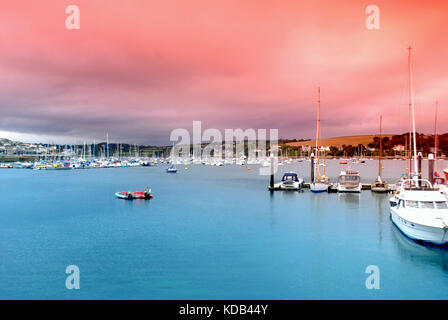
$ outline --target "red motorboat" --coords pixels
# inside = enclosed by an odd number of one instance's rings
[[[127,200],[141,199],[148,200],[153,198],[153,196],[151,193],[151,189],[143,191],[124,191],[115,193],[116,197]]]

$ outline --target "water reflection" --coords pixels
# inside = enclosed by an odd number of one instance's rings
[[[274,203],[275,199],[275,195],[276,191],[271,190],[270,192],[269,190],[269,202],[268,200],[269,206],[269,224],[271,227],[271,228],[275,226],[275,205]]]
[[[431,265],[439,267],[444,271],[448,271],[448,247],[444,246],[440,247],[415,241],[405,236],[391,221],[392,235],[392,241],[400,256],[405,259],[410,261],[414,264]]]
[[[378,222],[378,230],[379,244],[381,244],[382,237],[383,233],[383,228],[382,230],[383,224],[383,212],[387,215],[389,214],[388,210],[389,209],[384,210],[386,205],[388,209],[388,203],[387,200],[389,198],[389,194],[371,192],[371,195],[376,205],[376,207],[378,211],[378,218],[377,216]]]
[[[312,222],[313,230],[315,238],[317,243],[321,243],[322,221],[325,219],[325,215],[328,211],[329,200],[330,202],[333,194],[325,193],[321,193],[315,194],[310,191],[309,194],[311,197],[311,204]]]
[[[359,207],[360,203],[360,199],[361,195],[360,193],[337,193],[339,202],[340,201],[343,201],[348,204],[351,205],[356,208]]]
[[[268,191],[269,195],[268,205],[269,219],[270,226],[273,227],[275,224],[276,214],[276,210],[287,202],[294,203],[301,200],[300,197],[303,191],[294,191],[286,190],[280,191]],[[277,205],[276,203],[277,200]]]
[[[124,203],[124,207],[125,207],[128,209],[149,209],[150,205],[150,203],[154,200],[145,200],[141,199],[129,200],[117,199],[117,201],[120,201]]]

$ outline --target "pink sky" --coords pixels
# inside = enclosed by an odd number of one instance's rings
[[[377,133],[379,115],[383,115],[384,132],[401,133],[407,130],[408,114],[407,47],[411,44],[414,49],[415,94],[418,131],[432,133],[434,125],[434,100],[439,100],[439,131],[447,132],[448,75],[447,64],[448,3],[444,1],[333,1],[266,1],[256,0],[222,1],[75,0],[9,1],[1,0],[0,19],[0,136],[19,139],[50,140],[69,143],[104,139],[107,130],[113,140],[132,143],[169,144],[169,133],[176,128],[191,129],[193,120],[202,120],[202,128],[278,128],[280,136],[286,138],[313,138],[315,130],[317,87],[321,87],[322,137]],[[68,31],[65,27],[65,8],[73,3],[80,7],[81,30]],[[380,7],[381,30],[368,31],[365,26],[365,9],[370,3]]]

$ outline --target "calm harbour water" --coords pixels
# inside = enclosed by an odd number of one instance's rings
[[[426,247],[406,239],[390,221],[388,196],[364,191],[360,194],[313,194],[308,190],[301,192],[267,192],[269,177],[258,175],[258,166],[233,166],[219,167],[189,165],[187,171],[178,165],[178,174],[165,174],[165,166],[153,167],[56,171],[37,171],[21,169],[8,169],[0,171],[0,299],[448,299],[448,253],[446,249]],[[143,189],[147,184],[152,188],[155,197],[150,201],[125,201],[113,197],[116,191]],[[65,267],[77,264],[81,273],[81,290],[68,290],[65,286]],[[380,290],[367,290],[365,284],[367,275],[364,271],[369,264],[380,267]],[[388,160],[384,162],[384,176],[388,183],[404,171],[405,162]],[[373,182],[377,171],[377,161],[352,166],[359,170],[364,183]],[[309,177],[309,161],[280,167],[281,171],[295,170],[302,176]],[[328,175],[334,180],[341,168],[337,161],[328,161]],[[442,168],[447,162],[439,162]],[[423,171],[426,177],[425,161]]]

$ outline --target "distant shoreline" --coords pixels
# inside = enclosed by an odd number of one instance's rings
[[[37,155],[33,156],[32,154],[31,156],[25,155],[27,156],[21,155],[0,155],[0,162],[3,163],[18,162],[16,161],[22,162],[35,161],[39,159],[39,156]]]

